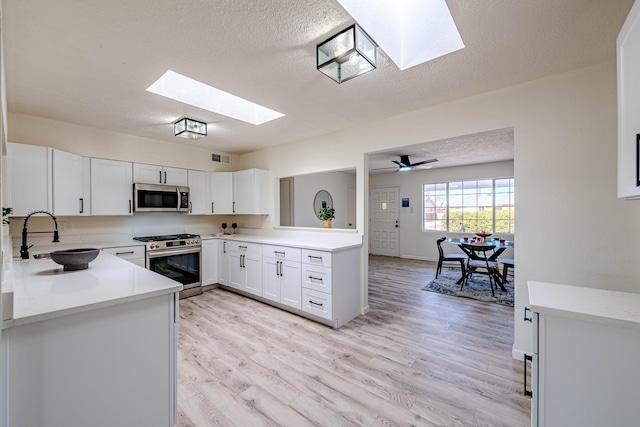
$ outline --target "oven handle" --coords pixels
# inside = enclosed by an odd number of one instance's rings
[[[194,253],[200,253],[202,248],[198,247],[197,248],[183,249],[164,250],[147,252],[148,258],[154,258],[174,255],[178,255]]]

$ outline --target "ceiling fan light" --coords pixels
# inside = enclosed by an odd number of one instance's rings
[[[207,134],[207,127],[206,123],[185,117],[182,119],[174,123],[174,135],[178,137],[195,140],[205,137]]]

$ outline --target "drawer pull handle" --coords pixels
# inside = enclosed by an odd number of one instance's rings
[[[323,282],[323,280],[324,279],[315,277],[311,276],[308,276],[308,279],[311,280],[317,280],[315,281]]]
[[[527,387],[527,361],[532,362],[533,362],[533,358],[532,355],[526,354],[525,353],[524,360],[524,395],[530,397],[534,396],[532,390],[528,390]]]
[[[279,251],[274,251],[274,254],[279,255],[285,256],[286,254],[285,252]]]
[[[134,254],[134,251],[128,251],[126,252],[116,252],[117,257],[118,256],[121,255]]]
[[[247,246],[239,246],[240,249],[247,249]]]
[[[320,307],[323,307],[323,304],[321,303],[317,303],[311,300],[309,300],[309,303]]]
[[[319,256],[315,256],[309,255],[308,257],[311,259],[315,259],[322,260],[323,258]]]

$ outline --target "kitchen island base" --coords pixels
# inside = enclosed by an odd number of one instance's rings
[[[0,426],[99,426],[171,426],[175,424],[176,396],[176,348],[177,293],[167,293],[150,298],[117,304],[112,306],[7,328],[2,335],[4,394],[7,398]]]

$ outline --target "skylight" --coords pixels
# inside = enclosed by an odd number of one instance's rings
[[[364,2],[360,0],[337,0],[354,19],[373,39],[401,70],[409,68],[458,50],[464,47],[462,40],[448,8],[445,0],[376,0]]]
[[[219,114],[249,123],[259,125],[284,116],[285,115],[244,99],[169,70],[149,87],[147,91],[187,104]]]

